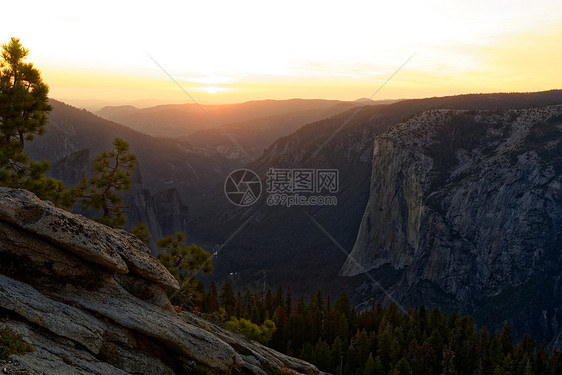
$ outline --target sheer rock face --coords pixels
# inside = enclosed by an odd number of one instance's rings
[[[176,189],[169,189],[154,194],[145,188],[140,170],[133,171],[131,189],[124,193],[124,202],[128,206],[127,213],[128,229],[139,223],[146,223],[154,239],[178,232],[189,232],[189,210],[183,203]],[[52,160],[52,169],[49,174],[54,178],[62,180],[66,186],[76,186],[84,176],[94,175],[92,169],[94,156],[90,148],[77,151],[73,152],[58,160],[53,157],[57,155],[49,155],[49,160]],[[95,213],[89,210],[85,215],[89,217]],[[150,245],[154,250],[155,240]]]
[[[298,373],[315,374],[320,373],[314,366],[275,352],[213,326],[209,327],[197,318],[187,313],[177,314],[170,304],[162,287],[177,289],[178,283],[137,238],[122,230],[115,230],[82,217],[61,210],[23,190],[0,188],[0,325],[5,325],[17,332],[34,348],[33,352],[11,358],[31,374],[166,374],[183,373],[185,364],[197,363],[219,371],[238,373],[262,374],[273,369],[292,368]]]
[[[558,309],[562,307],[558,280],[561,268],[560,259],[562,246],[562,106],[500,111],[473,111],[439,110],[424,112],[392,128],[375,139],[370,196],[353,250],[340,272],[350,276],[388,264],[402,275],[400,281],[389,287],[406,304],[421,303],[444,306],[475,315],[484,323],[494,323],[490,316],[502,309],[502,319],[509,318],[520,330],[533,332],[539,337],[553,339],[562,320]]]

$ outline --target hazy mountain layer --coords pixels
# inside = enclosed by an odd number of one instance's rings
[[[102,117],[128,126],[136,130],[153,136],[173,138],[177,140],[186,140],[189,135],[201,130],[210,129],[212,134],[219,126],[229,127],[232,123],[235,130],[241,124],[247,129],[266,128],[273,134],[278,134],[276,138],[283,135],[287,135],[308,122],[325,118],[333,114],[358,105],[358,103],[333,100],[315,100],[293,99],[291,100],[266,100],[224,105],[203,105],[204,111],[196,104],[189,103],[183,104],[162,105],[141,109],[131,106],[111,106],[102,108],[97,114]],[[288,121],[277,123],[268,118],[286,115],[294,116],[295,120],[289,117]],[[265,121],[254,121],[264,117]],[[295,125],[295,121],[299,123]]]

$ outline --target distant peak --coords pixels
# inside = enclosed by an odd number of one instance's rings
[[[354,100],[354,102],[365,103],[371,103],[375,101],[369,98],[363,98],[365,97]]]
[[[101,109],[101,111],[115,109],[124,109],[136,110],[140,109],[132,105],[120,105],[116,106],[110,105],[111,106],[106,106]]]

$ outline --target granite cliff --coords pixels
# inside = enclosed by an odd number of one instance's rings
[[[430,110],[418,114],[377,136],[374,143],[370,195],[352,251],[341,270],[341,274],[351,276],[368,271],[405,305],[439,306],[447,310],[473,314],[479,323],[495,328],[507,318],[514,326],[516,335],[526,332],[559,346],[561,342],[562,304],[560,278],[562,267],[562,105],[510,110]],[[379,298],[375,288],[365,284],[361,290],[363,301]]]
[[[178,283],[137,238],[123,230],[116,230],[57,208],[25,190],[0,188],[0,327],[8,326],[34,348],[31,353],[11,356],[12,363],[2,366],[4,372],[17,371],[30,374],[189,374],[196,365],[204,366],[215,373],[265,374],[283,371],[298,374],[319,374],[318,370],[310,364],[281,354],[231,333],[187,312],[177,313],[169,302],[163,288],[178,289]]]

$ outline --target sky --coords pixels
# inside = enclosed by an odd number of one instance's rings
[[[467,93],[527,91],[538,91],[562,87],[562,1],[502,1],[486,0],[407,1],[349,0],[345,1],[269,0],[203,1],[30,1],[11,3],[9,13],[20,16],[4,17],[0,26],[0,43],[7,43],[11,37],[20,38],[23,45],[30,50],[29,59],[41,72],[50,89],[50,96],[80,107],[93,108],[108,104],[133,104],[141,107],[161,103],[185,103],[194,100],[202,104],[230,103],[266,99],[311,98],[350,100],[366,97],[377,99],[415,98]]]

